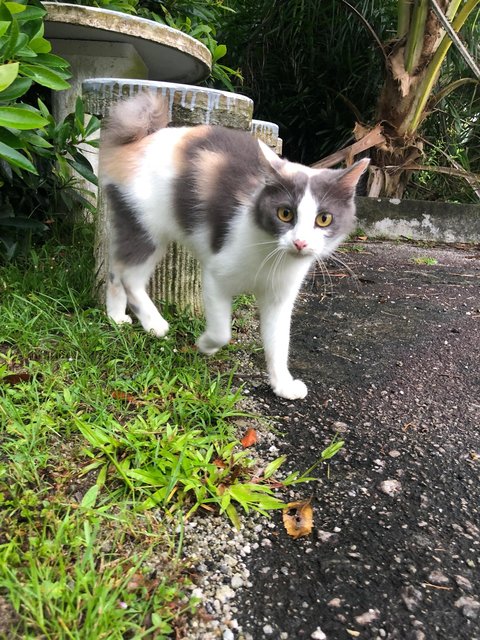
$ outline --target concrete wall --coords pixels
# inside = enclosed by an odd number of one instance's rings
[[[356,199],[358,226],[371,238],[379,237],[393,239],[401,237],[417,240],[426,240],[446,242],[480,243],[480,205],[456,204],[437,202],[359,197]]]

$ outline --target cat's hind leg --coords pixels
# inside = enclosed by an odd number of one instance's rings
[[[164,247],[156,249],[143,263],[123,266],[121,279],[125,292],[129,308],[135,314],[145,330],[159,337],[164,337],[169,328],[169,324],[160,313],[149,296],[146,289],[151,276],[157,264],[164,253]]]
[[[108,277],[108,281],[106,287],[106,302],[107,314],[116,324],[132,323],[132,317],[126,314],[127,299],[127,295],[121,279],[121,272],[112,265]]]
[[[204,271],[203,280],[203,293],[206,321],[206,327],[205,332],[201,335],[197,341],[197,346],[201,352],[207,355],[212,355],[231,340],[231,318],[232,298],[230,294],[224,290],[221,284],[216,279],[214,275]]]
[[[110,184],[105,187],[109,208],[111,231],[109,254],[109,281],[107,285],[107,313],[116,323],[131,322],[131,318],[125,312],[127,303],[131,310],[137,317],[146,331],[150,331],[162,338],[168,330],[168,324],[158,311],[148,295],[146,289],[150,278],[157,264],[167,249],[165,243],[154,241],[141,221],[140,211],[132,204],[127,192],[117,185]]]

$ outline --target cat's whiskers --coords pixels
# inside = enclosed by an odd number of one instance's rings
[[[333,290],[333,282],[329,271],[325,262],[321,257],[315,256],[316,262],[319,268],[320,274],[322,278],[323,282],[324,297],[326,297],[328,289],[331,291]],[[328,281],[329,287],[327,289],[327,279]]]
[[[345,269],[352,278],[357,286],[359,282],[360,281],[358,277],[345,261],[338,257],[338,254],[335,252],[329,256],[330,260],[331,260],[337,264]]]
[[[255,243],[247,245],[246,244],[246,248],[265,245],[273,245],[278,243],[277,239],[269,241]]]
[[[277,254],[283,250],[277,245],[272,251],[267,254],[260,264],[255,275],[254,280],[254,285],[256,285],[257,281],[258,278],[264,266],[266,266],[267,262],[271,259]]]
[[[271,290],[276,297],[279,292],[278,287],[281,283],[281,279],[277,278],[277,274],[280,268],[281,264],[284,259],[286,255],[285,250],[279,248],[280,250],[276,255],[272,265],[269,272],[267,282],[270,281]]]

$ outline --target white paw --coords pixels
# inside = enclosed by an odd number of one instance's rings
[[[220,345],[214,341],[204,332],[198,339],[196,343],[197,347],[203,354],[208,355],[213,355],[224,345],[220,344]]]
[[[282,398],[290,400],[302,399],[307,395],[308,391],[307,386],[299,379],[295,380],[291,379],[291,380],[281,382],[275,385],[272,385],[273,390],[276,395]]]
[[[162,318],[159,318],[154,321],[143,324],[145,330],[160,338],[164,337],[167,333],[169,329],[169,323]]]
[[[117,324],[132,324],[132,318],[128,315],[124,314],[120,314],[116,315],[109,314],[109,318],[114,322]]]

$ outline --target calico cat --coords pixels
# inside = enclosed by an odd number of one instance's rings
[[[314,169],[282,159],[250,134],[217,126],[168,127],[167,105],[163,98],[145,93],[118,103],[103,126],[100,150],[101,183],[109,201],[111,231],[107,291],[107,314],[117,323],[132,322],[126,311],[127,304],[146,330],[162,338],[170,328],[147,294],[146,287],[156,265],[161,260],[171,240],[182,243],[199,259],[202,269],[206,329],[196,342],[200,351],[211,356],[231,339],[231,297],[244,292],[254,293],[259,306],[261,331],[270,383],[274,393],[283,398],[298,399],[306,396],[307,388],[303,381],[293,378],[288,368],[291,314],[299,289],[312,264],[329,256],[353,227],[355,215],[354,196],[357,183],[369,160],[361,160],[346,170]]]

